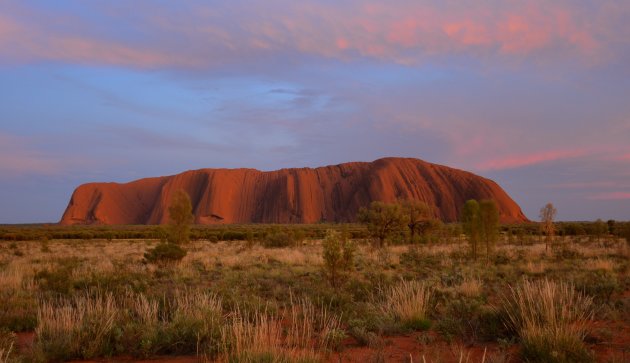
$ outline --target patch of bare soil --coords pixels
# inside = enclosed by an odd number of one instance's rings
[[[415,333],[410,335],[385,337],[380,345],[376,347],[368,347],[355,345],[351,340],[347,340],[343,352],[333,354],[328,361],[332,363],[342,362],[346,363],[381,362],[412,362],[429,363],[436,362],[451,363],[468,362],[473,363],[485,361],[486,362],[492,361],[509,362],[518,362],[516,347],[501,351],[497,344],[479,345],[466,346],[461,344],[450,344],[440,341],[425,343],[423,333]]]

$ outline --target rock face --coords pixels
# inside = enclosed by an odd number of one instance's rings
[[[172,176],[143,179],[124,184],[112,183],[92,183],[82,185],[75,190],[60,223],[65,225],[80,224],[163,224],[168,222],[168,206],[175,191],[182,189],[190,195],[196,224],[243,223],[303,223],[356,221],[357,210],[373,201],[393,202],[399,199],[410,199],[423,201],[434,207],[439,218],[448,222],[457,220],[462,205],[469,199],[494,199],[498,205],[502,222],[519,222],[527,220],[520,208],[495,182],[468,172],[409,158],[384,158],[370,163],[358,162],[315,168],[285,169],[267,172],[250,169],[204,169],[186,172]]]

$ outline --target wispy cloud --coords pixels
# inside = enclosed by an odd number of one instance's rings
[[[481,170],[498,170],[511,169],[534,165],[549,162],[579,157],[585,155],[587,152],[583,150],[557,150],[538,153],[534,153],[515,155],[511,155],[504,157],[485,161],[476,166]]]
[[[58,175],[63,173],[70,167],[82,163],[80,159],[76,157],[56,157],[34,147],[34,140],[31,138],[22,137],[0,132],[0,176],[7,178],[18,177],[32,175]]]
[[[623,185],[616,181],[594,181],[590,182],[568,182],[552,184],[548,186],[549,188],[564,189],[603,189],[618,188]],[[626,186],[630,187],[630,184],[622,186]]]
[[[608,201],[617,200],[625,200],[630,199],[630,192],[625,192],[621,191],[619,192],[611,192],[599,193],[588,196],[587,199],[594,200],[610,200]]]
[[[551,3],[542,0],[509,2],[491,0],[450,3],[435,0],[421,3],[408,0],[391,1],[386,4],[374,1],[345,0],[340,2],[292,1],[268,1],[257,0],[245,3],[237,1],[214,4],[193,2],[179,8],[179,16],[172,16],[168,5],[158,6],[153,2],[139,1],[130,5],[127,13],[112,10],[116,5],[92,5],[113,23],[129,29],[126,37],[119,36],[115,28],[108,30],[80,20],[81,14],[64,15],[65,28],[60,28],[54,20],[48,20],[38,9],[5,5],[5,14],[0,20],[0,53],[6,59],[17,61],[49,60],[76,63],[121,65],[148,68],[171,67],[202,68],[247,61],[268,62],[290,62],[299,56],[313,56],[346,60],[364,57],[406,64],[417,64],[433,58],[441,59],[464,54],[482,60],[492,57],[525,58],[534,57],[538,60],[578,59],[587,64],[598,63],[617,56],[620,44],[628,45],[626,28],[622,27],[624,16],[630,15],[630,5],[612,1],[582,2],[559,1]]]

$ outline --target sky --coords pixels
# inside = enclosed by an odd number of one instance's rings
[[[189,169],[250,167],[268,171],[287,167],[313,167],[392,156],[411,157],[470,171],[498,182],[534,221],[540,208],[550,201],[557,207],[559,220],[630,219],[630,3],[626,0],[388,0],[302,0],[121,1],[0,0],[0,223],[58,222],[75,187],[85,182],[125,182],[149,176],[172,175]]]

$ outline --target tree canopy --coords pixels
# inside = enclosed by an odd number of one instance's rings
[[[373,201],[368,208],[360,208],[358,215],[359,222],[366,224],[369,232],[378,241],[379,247],[383,247],[386,240],[396,233],[399,233],[405,225],[405,221],[400,204],[390,204],[378,201]]]
[[[187,243],[189,241],[190,233],[190,226],[194,219],[190,197],[184,190],[177,190],[172,197],[170,206],[168,208],[170,220],[170,225],[169,242],[177,244]]]
[[[464,232],[468,237],[471,248],[471,255],[475,260],[478,255],[479,244],[483,243],[486,250],[486,256],[489,259],[498,238],[499,224],[499,211],[495,200],[483,200],[479,202],[475,200],[468,200],[463,206],[461,214],[461,221],[463,225]]]

